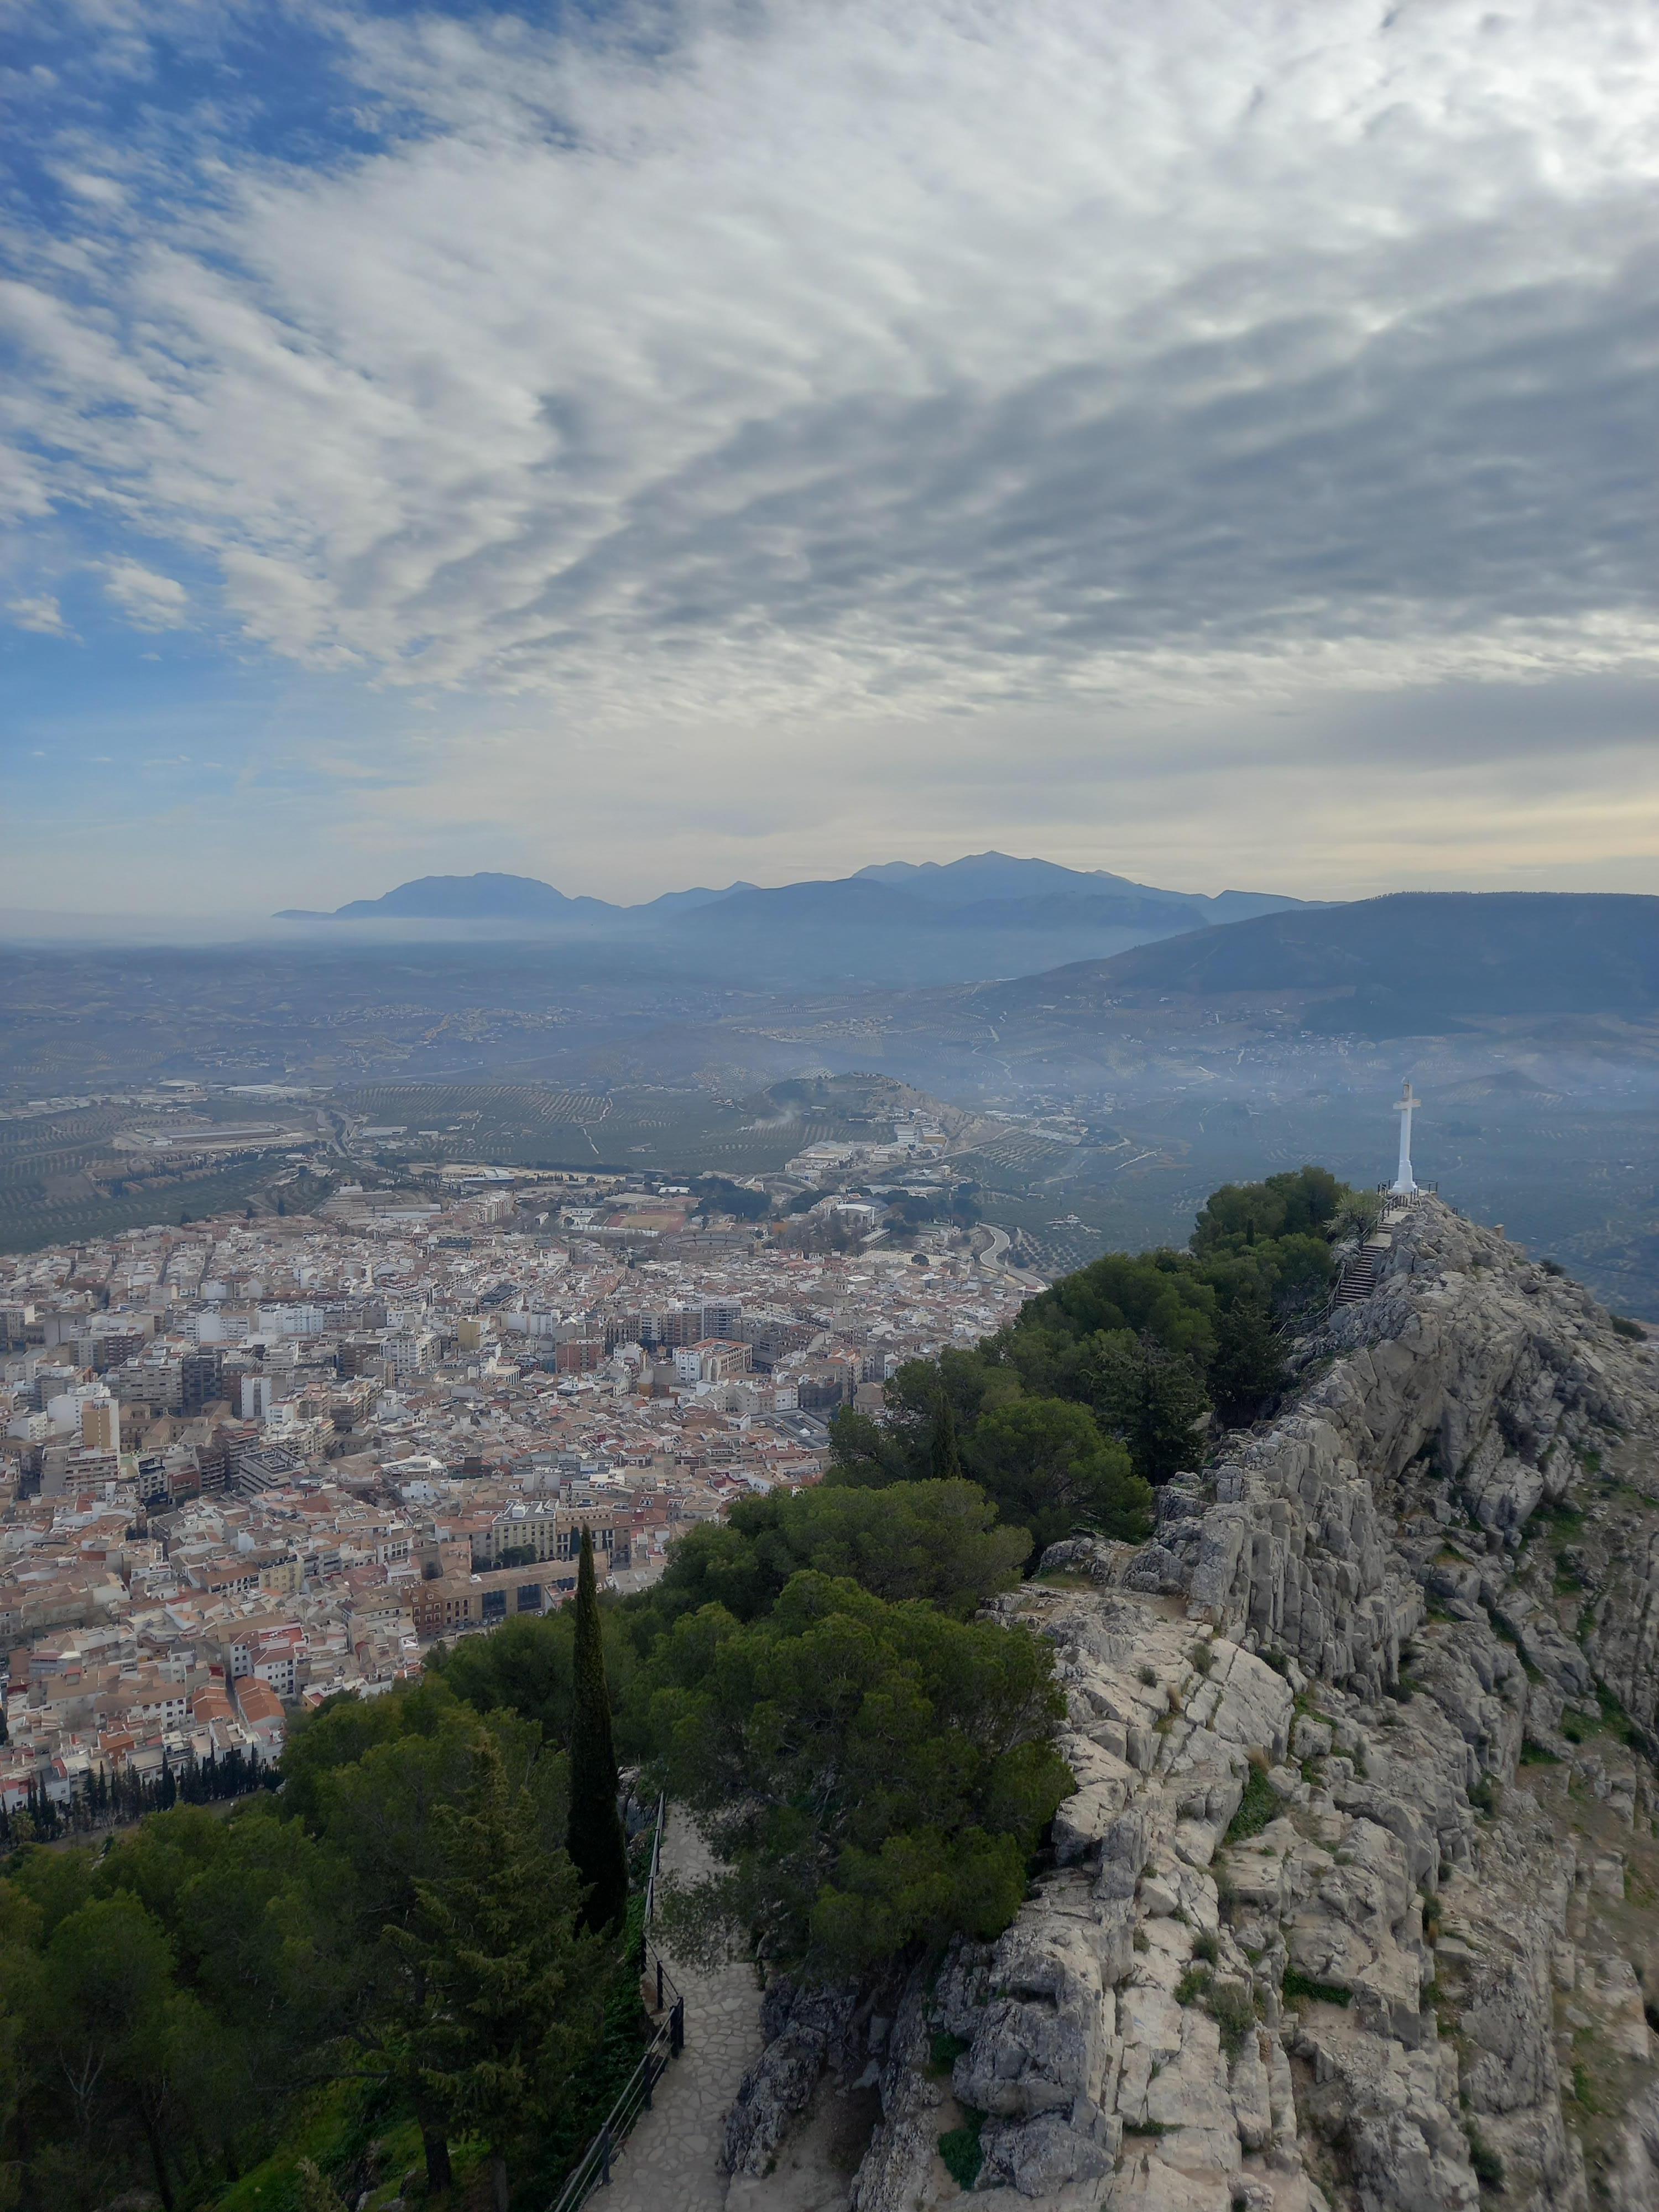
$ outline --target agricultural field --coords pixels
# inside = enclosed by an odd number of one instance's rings
[[[325,1103],[361,1127],[398,1129],[396,1139],[355,1140],[387,1163],[401,1158],[443,1164],[465,1162],[691,1176],[707,1170],[742,1175],[775,1173],[805,1145],[823,1141],[875,1140],[890,1135],[892,1107],[922,1097],[879,1079],[849,1077],[775,1085],[769,1090],[730,1095],[708,1087],[628,1086],[599,1093],[534,1085],[384,1084],[343,1087],[329,1094]]]
[[[188,1157],[191,1141],[215,1133],[221,1150],[227,1129],[271,1122],[271,1102],[217,1097],[186,1106],[144,1106],[106,1103],[35,1115],[15,1112],[0,1121],[0,1250],[27,1250],[45,1244],[94,1239],[131,1227],[251,1206],[260,1211],[290,1203],[279,1191],[297,1178],[294,1162],[273,1148],[199,1160]],[[149,1152],[123,1149],[116,1140],[134,1128],[166,1134],[171,1148]],[[308,1127],[316,1119],[311,1104],[286,1105],[280,1119]],[[291,1194],[295,1208],[308,1202],[313,1177]]]

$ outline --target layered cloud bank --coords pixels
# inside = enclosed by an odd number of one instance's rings
[[[786,719],[810,741],[827,717],[929,718],[967,708],[1202,713],[1322,690],[1642,674],[1654,654],[1659,526],[1651,495],[1659,259],[1659,17],[1615,0],[1254,6],[1080,0],[635,8],[550,30],[507,15],[79,2],[14,13],[22,60],[10,87],[29,131],[4,310],[19,368],[7,389],[13,619],[40,636],[67,634],[77,589],[140,629],[202,629],[305,665],[471,697],[555,697],[566,723]]]

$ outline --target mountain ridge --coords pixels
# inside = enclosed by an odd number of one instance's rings
[[[1214,896],[1149,886],[1105,870],[1081,871],[1044,860],[987,852],[946,863],[874,863],[842,878],[810,878],[769,888],[740,881],[720,890],[698,887],[627,906],[585,895],[567,895],[543,879],[489,871],[411,878],[376,897],[354,899],[332,910],[283,908],[274,918],[291,921],[562,919],[577,915],[620,918],[700,909],[738,901],[800,901],[803,895],[835,893],[856,910],[877,911],[870,893],[890,891],[913,905],[951,912],[993,901],[1122,898],[1231,919],[1304,904],[1286,895],[1227,890]]]

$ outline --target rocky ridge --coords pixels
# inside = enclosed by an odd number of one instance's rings
[[[843,2201],[858,2212],[931,2212],[968,2191],[990,2212],[1497,2212],[1659,2207],[1659,1789],[1650,1761],[1659,1711],[1659,1364],[1583,1291],[1433,1200],[1395,1222],[1376,1289],[1302,1346],[1300,1385],[1284,1415],[1161,1492],[1156,1538],[1140,1549],[1085,1541],[1058,1547],[1004,1608],[1052,1642],[1070,1713],[1064,1747],[1079,1785],[1056,1821],[1054,1865],[997,1945],[964,1945],[883,2003],[848,1991],[810,2022],[779,2014],[780,2095],[763,2057],[732,2117],[727,2160],[738,2174],[763,2175],[817,2075],[880,2088],[881,2118]]]

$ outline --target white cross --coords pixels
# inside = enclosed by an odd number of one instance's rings
[[[1409,1197],[1416,1192],[1411,1158],[1411,1135],[1413,1113],[1420,1102],[1416,1099],[1408,1079],[1405,1083],[1401,1097],[1392,1109],[1401,1116],[1398,1168],[1396,1178],[1392,1188],[1392,1194]]]

